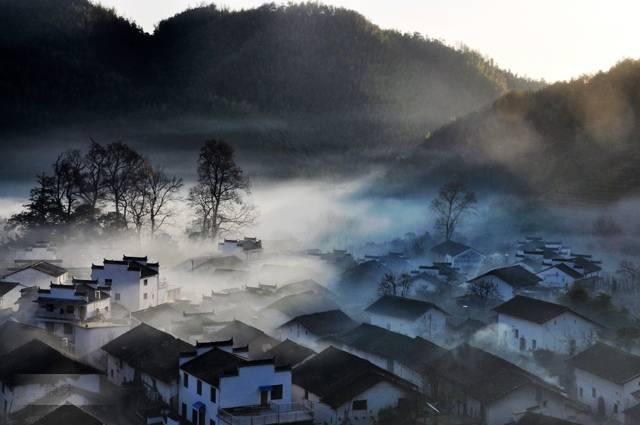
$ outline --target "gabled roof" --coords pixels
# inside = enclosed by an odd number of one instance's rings
[[[492,402],[500,399],[513,391],[526,385],[540,383],[539,379],[510,362],[485,351],[467,344],[461,344],[453,349],[443,356],[432,363],[431,368],[435,373],[457,386],[464,392],[480,402]]]
[[[50,263],[46,261],[39,261],[13,271],[5,276],[6,277],[10,276],[27,269],[31,268],[43,273],[44,273],[53,277],[58,277],[68,272],[66,269],[57,265]]]
[[[83,410],[71,404],[64,404],[54,410],[41,418],[32,425],[102,425],[102,422]]]
[[[263,353],[280,343],[280,341],[268,335],[261,330],[237,320],[234,320],[221,329],[207,335],[207,339],[218,340],[233,339],[235,346],[248,346],[250,355],[253,356]]]
[[[516,425],[581,425],[578,423],[563,419],[553,417],[531,412],[526,412],[516,423]]]
[[[102,373],[90,366],[75,360],[67,356],[41,341],[36,339],[31,340],[31,341],[0,357],[0,380],[7,382],[11,382],[14,377],[18,375],[50,375],[71,374],[75,375],[84,374],[100,374]]]
[[[9,319],[0,325],[0,355],[6,354],[34,339],[40,340],[51,346],[59,347],[61,343],[60,339],[46,332],[44,329],[22,323]]]
[[[493,269],[472,279],[471,282],[472,282],[487,276],[495,276],[511,286],[515,288],[534,286],[538,284],[542,279],[535,274],[530,272],[525,268],[519,265],[513,265],[515,266],[510,266]]]
[[[386,359],[395,360],[417,370],[422,368],[447,352],[444,348],[422,338],[413,338],[376,326],[368,324],[361,324],[356,328],[343,334],[332,337],[328,340],[338,345],[344,345],[363,352],[373,354]]]
[[[541,273],[554,268],[559,270],[569,276],[575,279],[580,279],[584,277],[582,274],[567,265],[568,264],[562,263],[560,263],[549,267],[545,269],[538,273]]]
[[[449,240],[436,245],[430,251],[438,255],[444,256],[445,255],[456,256],[466,251],[473,249],[473,248],[463,244]]]
[[[168,334],[143,323],[104,345],[102,349],[109,354],[125,362],[135,369],[148,374],[164,382],[170,382],[178,377],[178,361],[180,352],[193,351],[193,346]]]
[[[576,316],[593,323],[599,325],[592,320],[576,312],[568,307],[562,305],[524,296],[519,295],[494,308],[497,313],[507,315],[529,321],[534,323],[541,324],[545,323],[565,313],[570,313]]]
[[[287,339],[266,352],[265,355],[274,358],[276,366],[295,366],[311,356],[315,354],[315,351]]]
[[[333,347],[330,347],[293,369],[292,382],[296,385],[309,391],[319,396],[321,401],[335,409],[377,384],[381,382],[388,382],[408,392],[414,392],[416,387],[410,383],[384,370],[364,359]]]
[[[264,310],[276,310],[292,318],[305,314],[336,309],[340,308],[334,300],[325,294],[310,290],[303,292],[285,296],[265,307]]]
[[[570,361],[575,368],[583,370],[604,379],[621,385],[639,376],[640,376],[640,357],[607,344],[599,342],[589,348],[573,357]]]
[[[4,296],[6,294],[18,286],[22,287],[24,286],[17,282],[0,281],[0,297]]]
[[[438,310],[446,314],[446,312],[436,305],[430,302],[414,299],[396,296],[384,295],[364,310],[370,313],[383,315],[397,318],[405,320],[416,320],[428,311],[432,309]]]
[[[291,326],[297,324],[307,329],[313,334],[317,336],[323,337],[334,334],[345,332],[358,326],[358,322],[355,321],[341,310],[336,309],[332,310],[298,316],[282,325],[281,327]]]

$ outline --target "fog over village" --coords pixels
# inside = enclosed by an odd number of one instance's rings
[[[3,150],[0,185],[0,425],[640,425],[640,230],[639,209],[640,61],[624,57],[607,69],[556,82],[519,75],[480,51],[416,32],[382,28],[365,16],[365,4],[353,10],[316,3],[185,6],[148,28],[105,2],[79,0],[0,0],[0,139]]]

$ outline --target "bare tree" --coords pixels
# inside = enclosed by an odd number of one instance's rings
[[[408,273],[402,273],[399,277],[397,281],[398,281],[398,286],[400,290],[400,296],[404,297],[408,296],[413,286],[413,281]]]
[[[499,296],[496,283],[495,283],[485,279],[475,281],[471,282],[468,293],[480,299],[485,301],[492,298],[496,298]]]
[[[398,294],[398,281],[394,273],[385,273],[382,279],[379,283],[378,288],[378,294],[382,296],[386,295],[390,295],[395,296]]]
[[[95,210],[98,206],[98,203],[104,198],[106,186],[106,175],[107,153],[104,147],[91,139],[91,145],[88,151],[83,157],[84,166],[82,172],[82,184],[80,188],[80,195],[86,204]]]
[[[148,211],[151,236],[153,237],[155,233],[165,222],[172,214],[171,203],[176,200],[177,194],[183,185],[182,179],[175,176],[168,176],[162,169],[156,170],[150,167],[146,173],[146,188],[148,195]]]
[[[240,168],[235,162],[233,148],[226,142],[212,139],[206,142],[201,149],[198,164],[198,185],[190,191],[189,202],[199,215],[198,219],[201,223],[201,236],[214,238],[222,231],[226,231],[252,223],[255,219],[254,210],[243,201],[242,193],[249,193],[249,182]]]
[[[80,195],[81,178],[83,167],[82,156],[78,150],[70,150],[59,155],[53,165],[52,188],[52,193],[55,200],[59,207],[60,212],[68,221],[71,216],[77,203],[80,201]]]
[[[452,239],[454,233],[457,226],[461,223],[465,216],[475,208],[477,200],[474,192],[469,191],[461,181],[457,180],[448,183],[441,187],[437,197],[431,202],[431,208],[436,214],[436,230],[442,233],[442,234],[447,241]]]
[[[139,175],[140,168],[143,163],[142,157],[134,150],[125,144],[120,142],[109,144],[105,149],[106,150],[105,177],[105,185],[107,197],[114,205],[116,215],[120,216],[126,219],[128,206],[126,194],[132,189]]]
[[[123,195],[123,201],[126,206],[126,212],[128,217],[135,228],[138,239],[140,239],[143,227],[145,223],[147,215],[149,214],[149,199],[148,180],[144,178],[138,178],[140,179],[135,179],[133,183]]]

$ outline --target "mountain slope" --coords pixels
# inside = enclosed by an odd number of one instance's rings
[[[421,147],[421,155],[430,156],[439,154],[448,161],[455,161],[460,168],[483,170],[488,173],[509,172],[524,190],[548,199],[571,202],[597,202],[614,200],[629,194],[637,194],[640,183],[640,174],[636,171],[640,160],[640,61],[625,60],[606,72],[568,82],[554,84],[535,92],[513,92],[503,95],[490,106],[453,122],[436,131]]]

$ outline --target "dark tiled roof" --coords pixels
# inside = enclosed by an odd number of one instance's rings
[[[18,286],[22,286],[21,284],[16,282],[12,282],[0,281],[0,297],[4,296],[6,294]]]
[[[293,370],[292,380],[294,384],[319,396],[322,402],[332,407],[337,408],[373,386],[381,382],[389,382],[410,392],[415,391],[415,386],[404,380],[378,367],[366,360],[333,347],[329,347],[317,355],[306,361]]]
[[[580,425],[579,423],[540,414],[531,412],[526,412],[516,423],[516,425]]]
[[[5,382],[10,382],[13,377],[17,375],[41,375],[64,374],[100,374],[102,373],[88,365],[79,362],[63,354],[40,340],[34,339],[31,341],[0,357],[0,379]]]
[[[222,350],[218,348],[213,349],[186,362],[180,368],[180,369],[214,386],[218,386],[220,378],[226,376],[237,376],[239,367],[259,364],[274,364],[273,359],[250,360],[246,360],[234,354]]]
[[[380,298],[368,307],[366,309],[367,312],[377,314],[408,320],[415,320],[431,309],[436,309],[446,314],[446,312],[433,303],[425,301],[402,297],[387,295]]]
[[[323,337],[348,331],[358,326],[358,323],[339,309],[338,309],[298,316],[281,326],[284,327],[297,324],[307,329],[313,334],[317,336]]]
[[[432,252],[442,256],[447,255],[456,256],[472,248],[463,244],[459,243],[450,240],[441,243],[435,246],[431,250]]]
[[[497,313],[504,314],[515,317],[535,323],[542,324],[564,313],[571,313],[588,321],[592,322],[594,321],[576,312],[568,307],[558,304],[548,302],[533,298],[518,295],[506,302],[494,308]]]
[[[8,320],[0,325],[0,355],[6,354],[12,351],[26,343],[34,339],[40,340],[51,346],[58,347],[61,345],[60,339],[48,333],[43,329],[33,326],[28,325],[11,320]]]
[[[413,338],[376,326],[368,324],[363,324],[350,331],[340,335],[332,337],[330,340],[338,345],[342,345],[350,347],[360,351],[376,355],[386,359],[392,359],[415,369],[420,369],[442,355],[446,353],[445,349],[439,346],[421,338]]]
[[[499,399],[522,386],[538,382],[538,380],[526,371],[503,359],[478,348],[465,344],[463,344],[451,350],[431,365],[431,369],[438,375],[457,386],[464,392],[480,402],[491,402]]]
[[[46,261],[41,261],[34,263],[12,272],[8,276],[12,275],[18,272],[31,268],[54,277],[58,277],[62,275],[68,271],[64,268],[48,262]]]
[[[262,331],[254,327],[237,320],[234,320],[220,330],[207,335],[207,338],[213,340],[220,340],[233,339],[235,346],[248,346],[250,355],[255,356],[264,352],[279,344],[280,341],[268,335]]]
[[[180,352],[188,352],[193,350],[193,346],[168,334],[143,323],[106,344],[102,349],[109,354],[127,363],[131,366],[164,382],[170,382],[178,376],[178,361]]]
[[[32,425],[102,425],[102,422],[81,409],[71,404],[66,404],[60,406],[51,412],[41,418]]]
[[[336,309],[339,307],[333,299],[321,293],[311,290],[286,296],[265,307],[265,310],[276,310],[292,318],[305,314]]]
[[[472,282],[484,277],[491,275],[499,278],[513,287],[517,288],[524,287],[533,286],[539,283],[541,280],[538,276],[530,272],[525,268],[519,265],[512,266],[504,267],[491,270],[483,274],[478,276],[471,280]]]
[[[619,384],[623,384],[639,376],[640,376],[640,357],[603,343],[597,343],[586,350],[578,354],[571,359],[571,362],[575,367],[612,382]]]
[[[551,267],[552,268],[556,268],[561,271],[575,279],[580,279],[584,276],[582,274],[570,267],[564,263],[560,263],[556,265]]]
[[[265,354],[266,356],[273,357],[277,366],[294,366],[313,355],[314,351],[308,348],[298,344],[288,339],[269,350]]]

